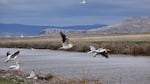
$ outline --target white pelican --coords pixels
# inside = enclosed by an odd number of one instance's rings
[[[16,65],[9,66],[9,69],[12,70],[19,70],[20,68],[20,64],[19,66],[20,62],[18,61],[16,61]]]
[[[86,1],[84,0],[81,2],[80,3],[82,4],[86,4]]]
[[[14,52],[16,53],[10,54],[9,50],[7,53],[7,60],[6,58],[5,63],[8,63],[8,61],[13,60],[15,60],[19,54],[21,52],[19,51]]]
[[[97,57],[95,56],[99,54],[106,58],[109,58],[108,53],[107,55],[108,51],[112,51],[109,49],[100,48],[96,50],[97,49],[93,46],[90,46],[90,50],[92,50],[87,53],[93,53],[93,57]]]
[[[66,49],[64,50],[71,49],[73,46],[73,44],[69,43],[69,39],[64,33],[60,32],[60,34],[62,38],[62,47],[58,48],[61,49]]]
[[[37,79],[37,77],[35,73],[35,70],[33,69],[28,77],[25,78],[30,79]]]

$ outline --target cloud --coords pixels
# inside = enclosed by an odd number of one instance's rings
[[[113,23],[117,21],[123,20],[126,18],[128,18],[134,16],[146,16],[150,15],[150,0],[87,0],[87,4],[80,4],[80,0],[42,0],[44,1],[38,0],[0,0],[0,22],[13,23],[33,24],[59,24],[66,25],[71,24],[69,25],[80,24],[87,24],[100,23],[104,23],[108,24]]]

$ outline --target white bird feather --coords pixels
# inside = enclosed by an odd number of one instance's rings
[[[32,70],[29,76],[25,78],[30,79],[37,79],[37,77],[34,70]]]
[[[87,53],[93,53],[93,57],[95,57],[99,54],[106,58],[109,58],[108,53],[107,55],[108,51],[111,51],[108,49],[100,48],[96,49],[94,46],[90,46],[90,51]]]

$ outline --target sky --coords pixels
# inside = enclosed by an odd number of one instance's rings
[[[18,24],[37,25],[43,25],[60,26],[77,25],[81,25],[100,24],[105,24],[107,25],[114,24],[121,21],[128,19],[132,17],[139,16],[150,16],[150,0],[86,0],[86,4],[83,4],[79,3],[83,0],[0,0],[0,23],[9,23],[14,24],[12,23]]]

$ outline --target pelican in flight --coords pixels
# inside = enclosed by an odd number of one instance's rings
[[[80,3],[82,4],[86,4],[86,1],[84,0],[81,2]]]
[[[16,65],[12,65],[8,67],[10,68],[7,69],[14,70],[19,70],[20,68],[20,64],[19,66],[20,62],[18,61],[16,61]]]
[[[69,43],[69,38],[62,32],[60,32],[60,33],[62,40],[62,47],[58,48],[61,49],[65,49],[63,50],[71,49],[73,46],[73,44]]]
[[[30,79],[37,79],[37,77],[35,73],[35,70],[33,69],[28,77],[25,78]]]
[[[19,54],[21,52],[19,51],[14,52],[16,53],[10,54],[9,50],[6,55],[7,56],[7,60],[6,58],[5,63],[8,63],[8,61],[13,60],[15,60]]]
[[[90,51],[87,53],[93,53],[93,57],[95,58],[96,56],[100,54],[101,55],[106,58],[110,58],[109,57],[107,53],[112,50],[108,49],[100,48],[96,50],[97,49],[93,46],[90,46]]]

